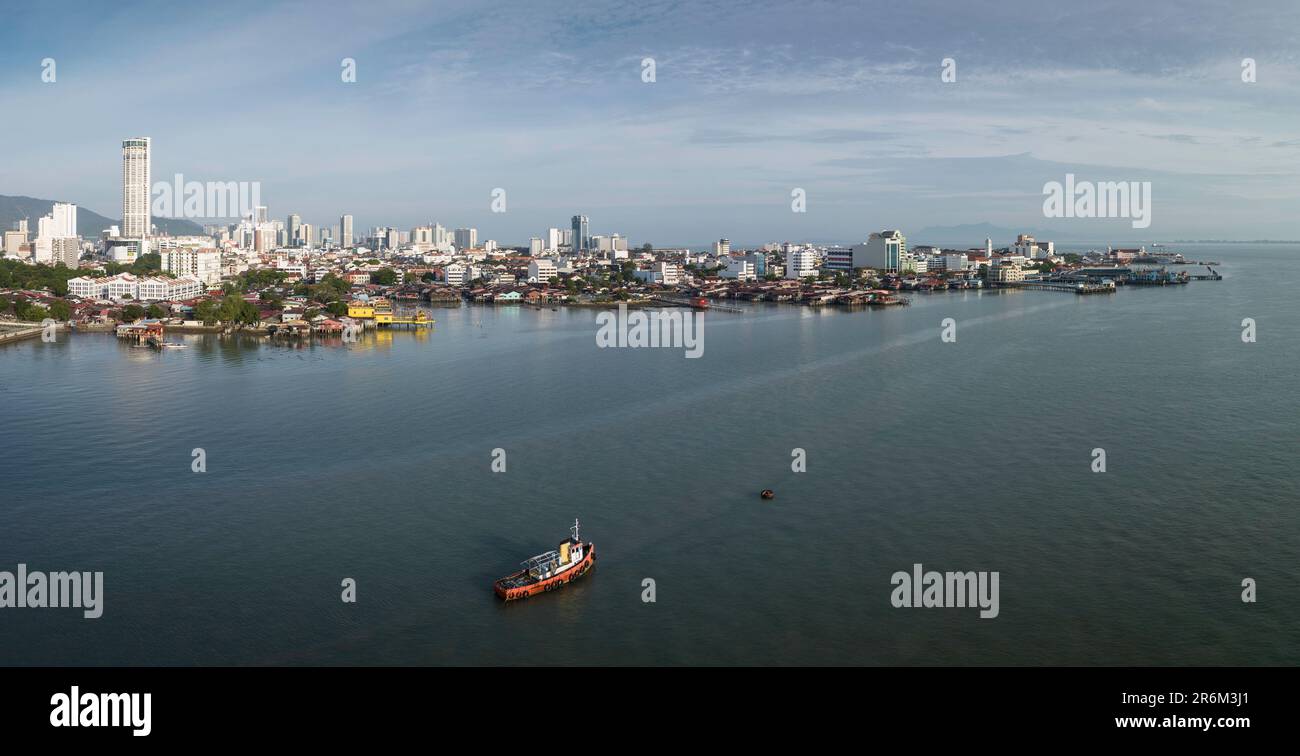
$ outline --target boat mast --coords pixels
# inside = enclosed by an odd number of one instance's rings
[[[575,522],[571,529],[574,541],[580,541],[579,534],[579,521],[576,517]]]

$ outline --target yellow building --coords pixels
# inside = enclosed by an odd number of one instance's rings
[[[375,316],[375,308],[373,304],[359,300],[352,300],[348,306],[348,316],[353,318],[368,319],[373,319]]]
[[[384,325],[393,323],[393,309],[391,303],[385,299],[375,299],[373,305],[373,317],[377,325]]]

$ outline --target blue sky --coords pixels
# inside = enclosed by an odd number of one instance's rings
[[[258,181],[273,217],[295,212],[319,225],[351,212],[357,228],[435,222],[480,228],[480,237],[517,245],[580,212],[590,215],[593,233],[623,232],[636,244],[702,244],[724,235],[742,244],[774,240],[855,241],[875,230],[980,223],[1048,230],[1063,239],[1300,238],[1300,65],[1295,50],[1300,4],[1289,2],[785,2],[391,2],[360,3],[33,3],[7,8],[0,20],[0,87],[8,149],[0,159],[0,192],[74,201],[112,218],[120,215],[120,139],[151,135],[155,181],[182,172],[189,181]],[[1152,227],[1135,232],[1125,220],[1043,218],[1042,185],[1069,172],[1094,181],[1152,181]],[[494,187],[507,189],[507,213],[489,212]],[[357,83],[340,81],[340,59],[357,60]],[[57,60],[57,83],[41,83],[41,59]],[[790,191],[807,191],[807,214],[790,212]],[[1257,60],[1257,83],[1241,82],[1243,57]],[[941,60],[956,59],[957,82],[940,82]],[[643,57],[656,59],[656,82],[641,82]]]

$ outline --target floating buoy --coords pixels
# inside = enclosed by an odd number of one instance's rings
[[[762,499],[769,500],[773,499],[775,496],[774,492],[770,489],[765,489],[761,491],[760,495]]]

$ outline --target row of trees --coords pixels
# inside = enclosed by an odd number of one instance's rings
[[[47,290],[58,296],[65,296],[68,291],[67,281],[82,274],[77,269],[68,267],[62,263],[51,266],[46,264],[31,265],[18,260],[4,259],[0,261],[0,289],[20,289]]]
[[[246,325],[256,325],[260,320],[259,310],[257,306],[245,300],[241,294],[234,292],[226,294],[219,302],[206,299],[200,302],[194,308],[194,318],[201,321],[206,325],[213,325],[219,322]]]
[[[53,301],[48,309],[38,304],[19,297],[11,301],[8,297],[0,296],[0,314],[7,314],[12,313],[18,320],[33,322],[40,322],[47,317],[66,322],[71,316],[71,307],[67,302],[60,300]]]

